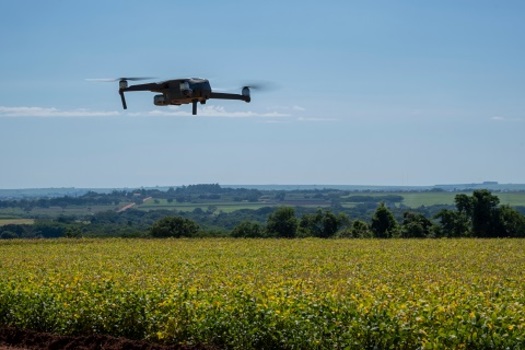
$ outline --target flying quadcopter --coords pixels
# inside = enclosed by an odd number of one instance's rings
[[[197,103],[205,104],[208,99],[215,99],[238,100],[247,102],[251,102],[250,89],[256,87],[252,85],[242,87],[241,94],[217,92],[212,91],[210,83],[207,79],[195,78],[189,78],[169,80],[158,82],[132,85],[128,85],[128,81],[148,80],[152,78],[123,77],[115,79],[90,79],[97,81],[119,81],[119,96],[120,94],[123,109],[127,109],[127,105],[124,93],[132,91],[148,91],[160,93],[154,96],[153,103],[157,106],[192,104],[192,114],[197,115]]]

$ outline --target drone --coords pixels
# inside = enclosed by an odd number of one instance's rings
[[[251,101],[250,90],[251,86],[243,86],[240,94],[219,92],[212,91],[210,83],[207,79],[195,78],[188,78],[169,80],[158,82],[137,84],[135,85],[128,85],[128,81],[148,80],[153,78],[122,77],[115,79],[90,79],[98,81],[119,81],[119,96],[120,94],[123,109],[127,109],[127,105],[124,93],[134,91],[147,91],[160,93],[154,96],[153,101],[154,105],[160,106],[192,104],[192,115],[197,115],[197,103],[206,104],[207,100],[212,99],[239,100],[249,103]]]

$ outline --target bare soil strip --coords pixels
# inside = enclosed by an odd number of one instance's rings
[[[218,350],[217,348],[203,345],[196,346],[176,345],[170,346],[151,343],[144,341],[113,337],[105,335],[64,336],[48,333],[44,333],[27,330],[23,330],[11,327],[0,327],[0,350],[99,350],[199,350]]]

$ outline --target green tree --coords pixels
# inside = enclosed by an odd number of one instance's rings
[[[199,230],[199,226],[193,221],[185,218],[179,217],[173,217],[169,216],[161,219],[154,223],[150,229],[150,235],[157,238],[172,237],[180,238],[181,237],[190,237],[194,236]]]
[[[318,214],[308,213],[303,215],[299,221],[298,226],[298,235],[301,237],[309,237],[318,235],[321,229],[320,224],[318,217]]]
[[[436,232],[436,236],[441,237],[453,237],[470,236],[470,220],[464,212],[450,210],[448,209],[443,209],[435,215],[436,219],[440,220],[440,224]]]
[[[493,195],[487,190],[477,190],[473,192],[471,201],[472,203],[472,233],[477,237],[497,237],[499,234],[497,228],[499,220],[498,216],[499,212],[497,209],[499,202],[499,198]]]
[[[321,214],[321,220],[322,228],[321,233],[319,237],[324,238],[328,238],[334,236],[339,229],[341,223],[337,216],[332,213],[331,211],[327,210]]]
[[[245,238],[250,238],[263,237],[265,236],[264,231],[260,224],[256,222],[248,221],[243,221],[237,225],[232,231],[231,236],[238,238],[240,237]]]
[[[394,217],[392,213],[386,206],[384,202],[381,202],[374,213],[371,222],[371,229],[375,237],[380,238],[389,238],[393,237],[397,234],[398,228],[398,224]]]
[[[499,198],[486,189],[482,190],[475,190],[471,196],[464,194],[459,194],[455,196],[456,211],[444,210],[440,211],[436,216],[441,221],[439,231],[442,236],[454,237],[461,236],[488,237],[515,237],[525,235],[525,217],[515,210],[508,206],[499,206]]]
[[[68,227],[65,232],[65,236],[69,238],[80,238],[82,237],[82,233],[80,229],[77,227]]]
[[[507,205],[504,205],[499,208],[498,212],[498,216],[499,220],[497,226],[497,232],[500,237],[525,237],[525,216],[519,213],[519,212]]]
[[[361,220],[354,220],[352,223],[351,228],[352,236],[356,238],[368,238],[372,237],[372,233],[369,226],[365,221]]]
[[[276,237],[292,238],[296,236],[298,225],[297,219],[295,216],[295,210],[291,207],[280,207],[270,214],[267,220],[267,225],[266,225],[268,234],[278,236]]]
[[[400,231],[401,237],[408,238],[422,238],[431,236],[433,226],[432,222],[423,215],[419,213],[409,212],[405,212],[403,215],[403,220]]]
[[[346,216],[337,216],[329,210],[324,210],[320,209],[314,214],[304,214],[299,222],[299,234],[302,236],[311,236],[323,238],[328,238],[334,236],[342,224],[344,224]]]
[[[11,231],[7,230],[5,231],[0,232],[0,239],[14,239],[20,237],[15,233]]]
[[[457,211],[464,214],[468,217],[470,218],[472,216],[474,203],[473,202],[472,198],[465,194],[457,194],[455,197],[455,204]]]
[[[364,221],[359,219],[353,221],[349,227],[343,230],[339,233],[339,237],[346,238],[368,238],[372,237],[372,233],[368,224]]]

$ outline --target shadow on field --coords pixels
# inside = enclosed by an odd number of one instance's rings
[[[0,327],[0,350],[74,350],[156,350],[218,350],[217,348],[203,345],[197,346],[175,345],[170,346],[151,343],[145,341],[133,340],[102,335],[74,336],[63,336],[47,333],[43,333],[27,330],[23,330],[11,327]]]

